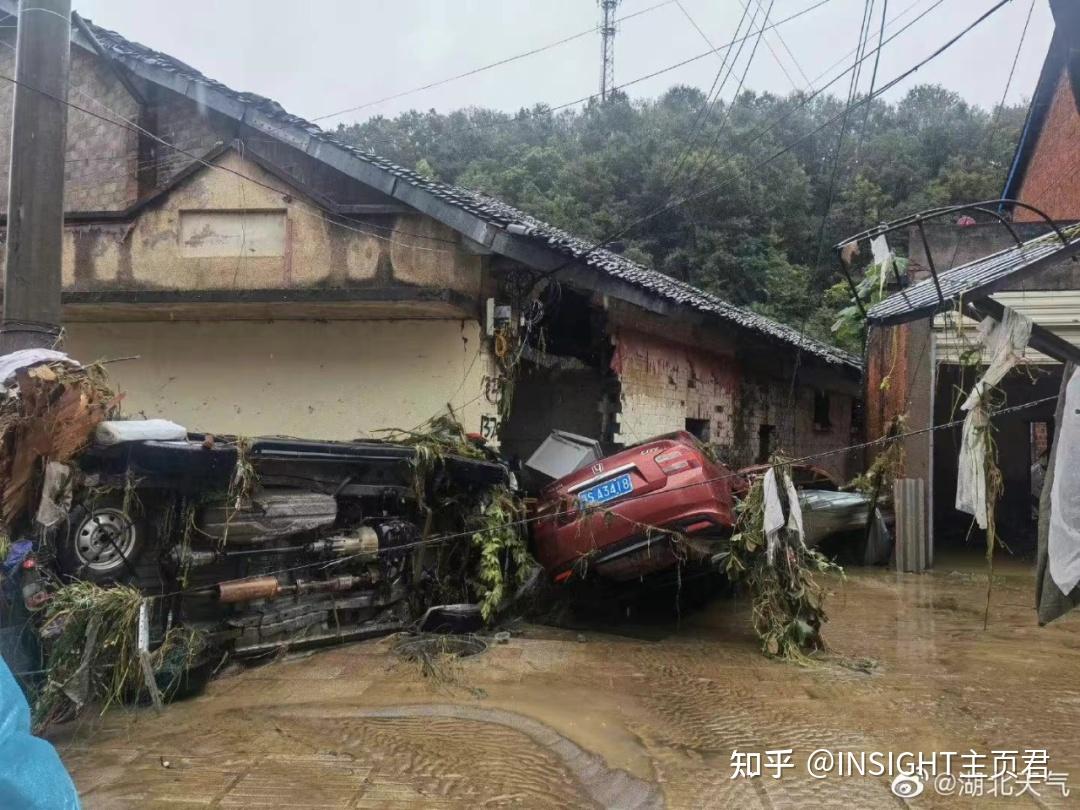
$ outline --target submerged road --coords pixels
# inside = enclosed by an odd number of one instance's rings
[[[912,807],[982,806],[1035,807],[1075,806],[1080,796],[1080,613],[1039,629],[1032,606],[1033,578],[1028,565],[998,560],[988,631],[982,629],[987,580],[976,554],[960,560],[940,560],[934,573],[919,575],[854,570],[843,580],[832,576],[826,638],[838,656],[809,668],[768,660],[759,655],[744,600],[723,599],[675,624],[581,633],[527,625],[507,643],[449,665],[435,680],[393,654],[391,639],[360,643],[278,662],[217,679],[203,696],[167,707],[160,716],[149,709],[111,711],[55,731],[53,737],[88,808],[271,807],[307,808],[616,806],[623,807],[903,807],[889,775],[838,775],[839,762],[869,764],[869,754],[935,753],[940,774],[951,751],[950,779],[923,779]],[[1027,750],[1044,751],[1057,780],[1036,779],[1039,755],[1024,764]],[[751,766],[760,755],[762,776],[733,775],[735,760]],[[859,658],[877,661],[871,672],[859,671]],[[1055,781],[1067,781],[1074,792],[1066,799]]]

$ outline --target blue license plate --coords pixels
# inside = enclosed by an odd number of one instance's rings
[[[633,488],[630,475],[624,474],[617,477],[596,485],[580,493],[578,497],[581,502],[586,505],[603,503],[613,500],[631,492]]]

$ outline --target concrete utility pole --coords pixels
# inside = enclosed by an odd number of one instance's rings
[[[70,50],[70,0],[20,0],[16,56],[16,80],[12,131],[2,323],[0,327],[0,354],[26,348],[51,347],[61,331],[61,313],[64,164],[67,122],[67,96]]]
[[[603,14],[603,22],[600,30],[602,39],[602,67],[600,87],[601,100],[606,100],[609,93],[615,88],[614,77],[614,50],[616,10],[620,0],[597,0]]]

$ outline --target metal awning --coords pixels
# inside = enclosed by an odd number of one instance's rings
[[[1038,272],[1057,262],[1080,253],[1080,233],[1066,231],[1064,243],[1057,233],[1052,232],[938,274],[936,279],[932,276],[894,294],[875,305],[867,313],[868,322],[879,325],[898,324],[933,316],[939,312],[953,308],[961,301],[979,302],[1005,285]]]
[[[990,296],[1009,282],[1015,282],[1068,258],[1075,260],[1080,250],[1080,223],[1063,229],[1042,211],[1027,203],[1010,199],[1001,199],[930,209],[882,224],[844,240],[835,246],[841,269],[850,287],[856,303],[870,325],[887,326],[931,317],[940,312],[957,309],[979,321],[988,316],[1000,321],[1004,315],[1004,306]],[[893,269],[900,291],[866,310],[850,271],[848,252],[857,243],[910,227],[916,228],[924,247],[930,277],[905,289],[895,264]],[[976,212],[996,219],[1010,234],[1017,244],[991,255],[939,273],[924,229],[924,222],[967,211]],[[1080,349],[1037,323],[1033,324],[1029,346],[1061,362],[1080,363]],[[1030,210],[1046,223],[1051,232],[1024,242],[1004,213],[1007,208]]]

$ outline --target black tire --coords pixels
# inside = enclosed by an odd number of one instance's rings
[[[123,511],[123,496],[106,496],[73,508],[69,514],[66,529],[61,531],[57,540],[57,559],[62,573],[70,577],[103,585],[125,582],[134,582],[139,579],[137,565],[148,544],[148,527],[144,521]]]

